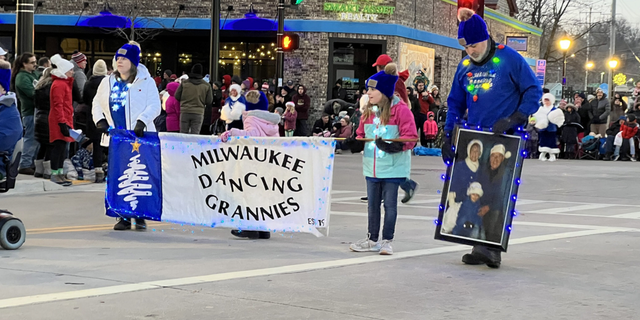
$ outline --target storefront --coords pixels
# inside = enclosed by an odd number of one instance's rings
[[[409,69],[412,78],[406,83],[410,86],[416,71],[421,70],[428,76],[430,85],[437,85],[446,95],[458,63],[463,55],[457,40],[456,3],[450,0],[306,0],[296,9],[290,8],[286,10],[285,30],[300,35],[300,49],[285,54],[285,79],[307,86],[313,107],[312,118],[318,117],[326,100],[331,98],[332,89],[339,78],[342,82],[352,102],[357,91],[376,70],[372,65],[380,54],[387,53],[400,65],[401,70]],[[243,78],[250,76],[259,81],[273,78],[275,74],[276,0],[241,0],[222,3],[220,59],[220,74],[238,75]],[[138,28],[161,29],[155,37],[142,43],[144,63],[159,75],[165,69],[170,69],[177,73],[188,72],[193,64],[200,63],[208,70],[210,23],[208,1],[188,4],[173,0],[163,2],[163,11],[155,10],[156,5],[149,5],[147,16],[153,17],[153,23],[135,23]],[[60,1],[44,2],[42,13],[35,16],[36,53],[50,55],[60,52],[68,56],[75,50],[83,51],[91,59],[109,59],[124,41],[107,28],[93,26],[85,21],[98,17],[100,13],[87,13],[79,18],[82,5]],[[485,9],[485,17],[492,37],[503,44],[510,38],[517,38],[516,44],[532,66],[539,51],[541,30],[510,17],[513,12],[513,0],[507,0],[504,8]],[[0,44],[8,37],[13,37],[15,15],[0,13]],[[186,7],[176,18],[171,8]],[[118,4],[110,2],[116,12]]]

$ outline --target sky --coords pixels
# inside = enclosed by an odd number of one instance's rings
[[[617,18],[623,17],[624,18],[633,25],[640,27],[640,0],[616,0],[616,8]],[[588,6],[592,5],[593,9],[592,20],[607,19],[611,16],[611,6],[612,0],[576,0],[579,2],[585,4],[583,12],[580,16],[586,18],[588,11]]]

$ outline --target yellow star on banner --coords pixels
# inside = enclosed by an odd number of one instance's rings
[[[132,152],[136,152],[140,153],[139,147],[142,145],[139,143],[137,139],[136,139],[134,143],[130,143],[132,146],[133,147]]]

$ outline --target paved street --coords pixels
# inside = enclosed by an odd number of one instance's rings
[[[414,156],[412,176],[422,186],[412,205],[400,205],[393,256],[349,252],[348,244],[366,236],[366,204],[359,203],[365,189],[360,155],[338,155],[336,161],[329,237],[319,238],[304,234],[274,234],[269,241],[237,240],[225,229],[205,229],[176,225],[151,223],[147,232],[117,232],[112,230],[113,220],[103,215],[104,185],[93,184],[70,187],[62,191],[16,192],[0,195],[0,206],[11,210],[23,220],[28,230],[27,243],[18,251],[0,251],[0,319],[381,319],[637,319],[640,309],[637,302],[640,268],[640,203],[636,194],[638,164],[629,162],[563,161],[544,163],[534,160],[526,160],[517,207],[520,214],[515,220],[508,254],[503,255],[503,266],[497,270],[482,266],[465,266],[459,259],[470,247],[433,240],[434,225],[442,182],[438,176],[445,170],[439,158]]]

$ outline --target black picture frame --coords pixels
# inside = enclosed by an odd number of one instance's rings
[[[516,215],[515,207],[525,153],[524,149],[525,141],[522,136],[499,134],[463,128],[456,128],[453,143],[457,151],[456,157],[443,176],[444,183],[434,239],[469,245],[481,245],[507,251],[513,217]],[[496,158],[492,168],[491,150],[495,147]],[[473,214],[481,211],[485,206],[489,210],[482,216]],[[472,154],[474,148],[479,154],[474,163]],[[484,191],[479,195],[478,183]],[[480,196],[474,201],[473,193]],[[472,146],[480,141],[479,148]],[[504,159],[499,162],[501,153]],[[504,147],[502,153],[500,146]],[[472,167],[476,168],[475,173]]]

